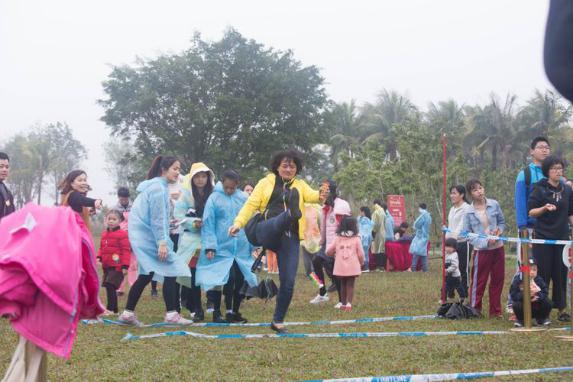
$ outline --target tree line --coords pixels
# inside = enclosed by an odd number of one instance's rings
[[[535,90],[530,99],[519,102],[513,94],[501,96],[492,93],[486,105],[461,104],[452,99],[420,106],[405,95],[392,90],[382,89],[374,102],[359,105],[353,100],[337,103],[328,98],[325,88],[326,80],[316,66],[306,66],[296,59],[292,51],[280,51],[246,38],[230,27],[219,41],[206,41],[197,32],[184,52],[162,55],[152,59],[139,59],[132,65],[115,65],[102,84],[105,96],[97,102],[103,109],[102,119],[113,139],[105,146],[107,170],[118,186],[135,187],[144,177],[151,158],[160,153],[173,154],[180,158],[185,170],[195,161],[204,161],[218,173],[227,168],[237,169],[245,179],[256,180],[263,174],[273,151],[294,146],[306,156],[305,179],[316,183],[327,177],[338,181],[343,194],[355,206],[367,204],[375,198],[391,194],[404,194],[412,220],[419,202],[426,202],[434,218],[436,235],[439,231],[442,175],[442,135],[447,137],[448,185],[464,183],[473,176],[484,181],[488,195],[499,200],[507,216],[509,227],[513,227],[513,184],[518,171],[526,165],[529,141],[538,134],[549,137],[554,152],[571,162],[573,139],[571,124],[572,106],[550,91]],[[85,157],[85,149],[78,142],[62,152],[62,142],[44,132],[41,148],[27,149],[37,144],[40,129],[28,136],[18,135],[5,145],[11,153],[30,165],[15,164],[11,183],[16,184],[19,200],[41,199],[43,184],[54,184],[61,171],[77,167],[77,161]],[[50,128],[55,131],[70,131],[67,126],[57,123]],[[75,162],[54,159],[58,154]]]

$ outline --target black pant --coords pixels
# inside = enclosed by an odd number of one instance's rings
[[[533,244],[533,254],[538,267],[538,275],[543,278],[543,279],[548,286],[552,280],[552,291],[551,300],[553,301],[554,307],[560,310],[566,307],[567,270],[567,267],[563,264],[562,257],[563,245],[553,245]]]
[[[536,302],[532,302],[532,315],[534,319],[539,320],[543,320],[548,318],[552,307],[551,301],[544,299]],[[516,316],[519,321],[523,322],[524,318],[523,303],[522,301],[513,301],[512,307],[514,312]]]
[[[115,313],[118,313],[118,301],[116,289],[118,289],[114,286],[106,283],[105,287],[107,296],[107,310],[111,311]]]
[[[473,250],[473,246],[469,244],[468,240],[463,242],[458,242],[456,246],[456,250],[458,255],[459,265],[459,270],[461,274],[461,283],[465,288],[467,292],[468,289],[468,272],[469,258]]]
[[[461,277],[447,276],[446,277],[446,285],[447,297],[452,298],[455,296],[454,291],[457,290],[458,294],[461,299],[463,299],[467,298],[467,290],[461,281]]]
[[[323,283],[323,287],[319,291],[320,295],[323,296],[327,294],[327,289],[324,270],[332,280],[335,285],[340,299],[341,285],[340,281],[337,277],[333,275],[334,259],[329,258],[327,259],[321,256],[315,254],[313,261],[313,265],[316,275],[321,279]],[[324,247],[323,247],[319,253],[324,252]]]
[[[126,310],[134,311],[144,289],[152,280],[153,276],[153,272],[149,273],[151,274],[145,275],[140,274],[130,290],[126,306]],[[162,292],[167,312],[178,311],[179,303],[177,299],[176,281],[176,277],[164,277],[164,280]]]
[[[376,267],[379,269],[386,269],[387,261],[387,257],[385,253],[375,253],[374,255],[376,263]]]
[[[235,260],[230,270],[229,278],[227,283],[223,289],[223,293],[225,297],[225,304],[227,311],[231,310],[235,313],[238,313],[240,308],[241,302],[243,297],[240,292],[242,287],[244,283],[244,276]]]
[[[222,294],[221,290],[210,290],[206,292],[207,299],[207,303],[208,305],[212,304],[214,311],[214,315],[218,314],[219,316],[221,313],[221,298]]]
[[[570,0],[551,0],[550,5],[546,29],[544,49],[544,54],[545,70],[550,81],[561,94],[570,101],[573,102],[573,2]]]

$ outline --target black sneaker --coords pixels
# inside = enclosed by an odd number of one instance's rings
[[[563,312],[559,314],[557,320],[563,322],[571,322],[571,317],[568,313],[564,312]]]
[[[204,321],[205,315],[203,310],[198,310],[200,311],[196,311],[194,316],[193,319],[194,322]]]
[[[519,328],[523,327],[523,322],[522,322],[518,320],[519,321],[515,321],[514,323],[514,327],[518,327]]]
[[[153,290],[152,288],[151,293],[151,297],[158,297],[158,292],[157,290]]]
[[[248,320],[241,315],[242,314],[238,312],[232,314],[233,316],[233,320],[230,322],[239,323],[243,324],[248,322]]]
[[[298,191],[296,188],[292,188],[287,191],[288,193],[286,194],[288,211],[289,211],[289,216],[295,220],[302,218],[302,213],[300,209],[299,203],[300,199]]]
[[[543,319],[536,320],[538,326],[549,326],[551,323],[551,321],[547,318]]]
[[[222,315],[220,311],[214,311],[213,313],[213,317],[212,319],[213,323],[229,323],[229,321],[225,320]]]

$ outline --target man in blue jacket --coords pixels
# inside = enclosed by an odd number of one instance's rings
[[[514,199],[516,214],[516,220],[519,230],[527,228],[532,229],[536,220],[528,216],[527,203],[529,195],[533,189],[534,184],[544,178],[541,168],[542,161],[550,155],[551,151],[550,145],[548,139],[544,137],[537,137],[532,140],[530,147],[530,153],[532,160],[525,169],[520,171],[516,179]]]
[[[551,151],[550,145],[548,139],[544,137],[538,136],[531,141],[530,148],[530,155],[532,160],[525,169],[519,172],[516,179],[515,186],[514,202],[516,214],[516,222],[519,230],[528,229],[528,236],[531,236],[535,222],[535,218],[528,216],[527,202],[535,184],[545,177],[542,172],[541,167],[542,161],[550,155]],[[516,319],[512,309],[512,299],[511,294],[508,297],[507,309],[510,314],[510,321]]]

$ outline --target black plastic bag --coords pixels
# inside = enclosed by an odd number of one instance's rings
[[[458,302],[454,303],[446,303],[440,306],[437,313],[439,317],[451,319],[468,319],[475,318],[479,317],[479,313],[475,309],[471,307]]]
[[[267,301],[271,299],[276,296],[278,292],[278,288],[272,278],[266,278],[261,280],[259,284],[254,287],[250,287],[246,282],[243,286],[240,293],[248,299],[255,297],[263,299]]]

